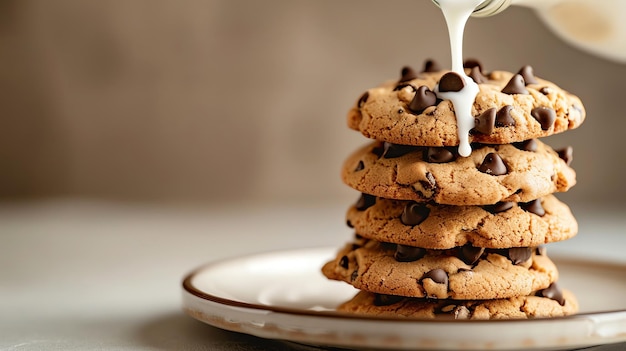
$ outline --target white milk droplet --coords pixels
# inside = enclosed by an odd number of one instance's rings
[[[469,141],[469,132],[474,126],[474,118],[471,113],[474,101],[479,91],[478,85],[469,77],[465,73],[463,67],[463,60],[462,49],[464,28],[467,21],[474,10],[483,0],[437,0],[446,20],[450,39],[452,62],[452,70],[463,78],[465,82],[464,88],[457,92],[439,92],[437,85],[434,91],[438,97],[449,100],[453,103],[457,124],[459,143],[459,155],[466,157],[470,155],[472,150]]]

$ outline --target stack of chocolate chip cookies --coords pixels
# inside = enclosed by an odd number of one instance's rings
[[[420,74],[405,66],[399,79],[369,90],[360,97],[348,115],[348,126],[374,140],[349,156],[341,170],[344,183],[363,194],[347,213],[347,224],[355,230],[355,239],[341,248],[334,259],[323,266],[323,274],[330,279],[344,281],[361,290],[354,298],[338,307],[340,311],[374,315],[431,318],[483,319],[545,317],[568,315],[577,312],[577,301],[570,291],[559,289],[557,268],[547,255],[544,244],[569,239],[577,233],[577,223],[568,207],[552,194],[566,191],[575,184],[575,172],[570,166],[572,151],[570,147],[557,151],[537,139],[578,127],[585,118],[584,107],[578,98],[550,82],[534,76],[532,68],[526,65],[517,73],[498,71],[484,73],[479,62],[472,60],[465,63],[466,74],[479,84],[479,92],[471,109],[476,123],[469,136],[473,152],[466,158],[458,154],[459,136],[452,102],[436,97],[437,85],[454,86],[446,80],[459,78],[428,61]]]

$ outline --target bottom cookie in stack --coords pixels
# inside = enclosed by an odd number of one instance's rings
[[[578,303],[574,295],[569,290],[560,290],[554,282],[548,288],[527,296],[519,296],[503,299],[481,300],[463,300],[412,298],[393,295],[387,295],[361,291],[352,299],[340,305],[336,310],[343,312],[383,317],[457,319],[517,319],[547,317],[558,317],[573,314],[578,310]]]

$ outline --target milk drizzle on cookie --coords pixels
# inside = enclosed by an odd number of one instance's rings
[[[463,35],[466,22],[474,10],[483,0],[439,0],[438,2],[446,20],[450,39],[452,66],[452,71],[460,75],[465,82],[465,86],[459,91],[455,92],[439,92],[439,88],[437,85],[434,91],[439,98],[450,100],[453,104],[457,123],[459,142],[458,154],[465,157],[470,155],[472,150],[469,141],[469,134],[475,123],[472,114],[472,107],[479,90],[478,85],[469,77],[465,73],[463,67],[463,58],[462,53]]]

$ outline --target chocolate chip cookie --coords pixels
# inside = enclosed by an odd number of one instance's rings
[[[348,244],[338,252],[336,258],[326,263],[321,270],[327,278],[348,282],[358,289],[375,293],[411,297],[464,300],[498,299],[529,295],[536,291],[547,288],[558,279],[557,269],[542,248],[519,247],[506,249],[487,249],[468,245],[448,250],[432,250],[357,238],[354,242]]]
[[[447,249],[468,244],[478,247],[491,248],[505,248],[522,246],[531,247],[571,238],[577,234],[577,223],[568,206],[551,195],[525,203],[501,202],[494,205],[476,206],[461,206],[439,205],[381,198],[363,194],[356,203],[347,212],[347,223],[361,236],[379,241],[433,249]]]
[[[466,73],[478,83],[479,91],[472,108],[472,114],[475,118],[475,126],[470,136],[470,141],[491,144],[505,144],[552,135],[578,127],[585,119],[585,110],[579,98],[550,82],[535,76],[530,66],[522,67],[518,73],[498,71],[483,74],[480,64],[466,68]],[[453,106],[450,100],[440,100],[433,91],[447,71],[430,71],[417,73],[405,66],[399,80],[393,80],[366,91],[349,111],[347,121],[350,128],[359,131],[366,137],[403,145],[434,146],[459,146],[457,122]]]
[[[559,317],[573,314],[578,311],[578,303],[574,295],[569,290],[560,290],[555,283],[548,288],[527,296],[518,296],[505,299],[483,300],[468,300],[464,301],[452,300],[440,300],[413,298],[407,298],[399,296],[379,294],[361,291],[353,298],[337,307],[337,311],[356,314],[385,317],[429,319],[435,318],[440,319],[470,319],[474,320],[497,319],[520,319],[540,317]]]
[[[528,202],[555,192],[566,191],[576,183],[575,171],[567,165],[571,159],[564,160],[559,153],[540,141],[532,139],[523,143],[502,145],[474,145],[472,153],[469,157],[459,157],[453,148],[439,147],[420,147],[392,144],[385,142],[375,141],[359,149],[347,158],[342,168],[342,180],[349,186],[361,192],[380,197],[401,200],[412,200],[420,202],[432,201],[439,204],[456,205],[489,205],[504,201],[515,202]]]

